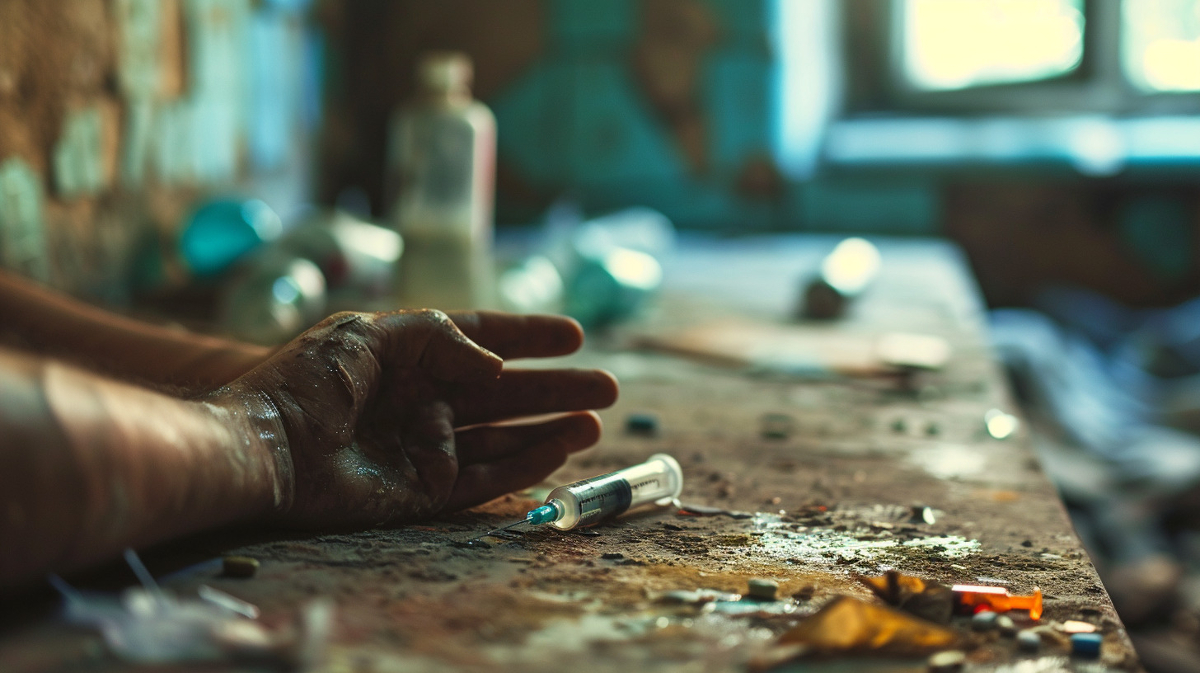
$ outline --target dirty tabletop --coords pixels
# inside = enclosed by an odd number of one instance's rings
[[[666,333],[721,317],[785,324],[804,278],[836,239],[792,237],[742,240],[688,239],[666,263],[666,291],[644,319],[608,334],[591,336],[585,352],[550,364],[606,367],[621,380],[621,400],[602,413],[606,430],[599,446],[575,457],[542,488],[504,498],[472,511],[400,529],[281,539],[231,546],[212,536],[179,544],[199,556],[233,553],[258,559],[262,566],[253,580],[220,578],[219,564],[200,564],[175,574],[165,584],[185,595],[206,583],[259,605],[266,620],[285,620],[313,597],[331,597],[338,607],[328,669],[340,671],[504,670],[525,671],[743,670],[783,632],[837,594],[870,595],[854,578],[892,570],[950,584],[997,584],[1021,594],[1040,586],[1046,597],[1043,623],[1078,619],[1096,624],[1104,637],[1100,660],[1084,662],[1048,646],[1039,654],[1018,653],[1011,639],[993,638],[968,653],[967,670],[1138,670],[1138,664],[1112,605],[1022,431],[1004,441],[986,434],[983,414],[993,408],[1014,411],[1005,382],[986,346],[984,316],[978,294],[957,251],[947,244],[921,241],[884,241],[881,279],[842,322],[808,328],[824,340],[853,339],[893,330],[943,336],[954,348],[948,367],[900,382],[895,378],[784,377],[633,349],[639,335]],[[522,516],[555,485],[634,464],[657,452],[672,453],[685,470],[682,502],[727,510],[738,515],[690,516],[669,507],[646,509],[587,531],[534,530],[468,547],[460,543]],[[42,625],[0,639],[0,657],[31,658],[31,648],[56,644],[59,662],[87,660],[89,670],[121,669],[96,653],[95,637]],[[775,580],[781,600],[770,603],[731,601],[701,606],[667,600],[669,591],[707,589],[744,595],[751,578]],[[925,670],[925,660],[804,662],[804,670]],[[626,418],[634,412],[654,415],[658,432],[626,433]]]

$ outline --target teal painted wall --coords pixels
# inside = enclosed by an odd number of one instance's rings
[[[680,227],[743,232],[784,230],[867,231],[896,234],[929,234],[939,230],[936,185],[932,180],[832,177],[802,182],[785,179],[775,167],[782,63],[773,44],[775,0],[664,0],[656,11],[692,20],[681,36],[654,34],[654,3],[625,0],[548,0],[544,51],[537,62],[487,101],[496,113],[500,130],[499,153],[503,169],[524,187],[520,199],[500,188],[497,215],[501,225],[536,220],[545,201],[569,192],[591,213],[638,204],[660,209]],[[656,103],[637,59],[650,40],[661,40],[652,50],[667,64],[680,63],[678,77],[688,78],[688,56],[700,52],[694,83],[689,89],[690,115],[703,129],[701,140],[688,147],[681,141],[678,120]],[[705,26],[713,27],[711,40],[705,37]],[[543,197],[529,200],[530,191]]]

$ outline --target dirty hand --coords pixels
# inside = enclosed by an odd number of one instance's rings
[[[482,312],[447,314],[431,310],[384,313],[342,313],[330,317],[274,353],[265,363],[213,394],[224,403],[241,403],[259,416],[258,435],[276,443],[274,489],[285,524],[328,528],[403,522],[473,506],[540,481],[565,462],[567,455],[596,443],[600,432],[599,418],[591,410],[614,403],[618,387],[612,376],[599,370],[544,369],[538,370],[502,369],[504,359],[570,354],[581,345],[583,334],[577,323],[566,318]],[[557,413],[557,418],[522,425],[498,424],[516,418]]]

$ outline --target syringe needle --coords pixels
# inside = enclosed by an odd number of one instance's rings
[[[484,536],[490,536],[494,535],[498,533],[504,532],[516,526],[529,522],[531,518],[527,517],[523,519],[512,523],[500,528],[491,531]]]
[[[514,527],[527,522],[531,520],[528,516],[525,518],[514,522],[500,528],[494,529],[477,537],[467,541],[467,543],[472,543],[487,537],[493,536],[506,531]]]

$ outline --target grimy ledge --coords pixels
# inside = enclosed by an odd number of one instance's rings
[[[810,658],[778,645],[779,637],[842,594],[881,604],[860,580],[892,569],[933,583],[999,585],[1018,595],[1041,589],[1046,612],[1036,624],[1013,612],[1018,627],[1078,621],[1094,624],[1103,638],[1099,660],[1076,658],[1050,625],[1037,652],[1022,651],[1013,637],[972,631],[969,616],[955,617],[949,626],[963,633],[968,670],[1076,670],[1141,670],[1123,627],[1022,429],[1004,440],[989,436],[983,419],[990,409],[1017,413],[988,347],[982,302],[955,247],[933,241],[882,242],[883,268],[878,281],[841,321],[812,325],[790,321],[802,281],[836,238],[783,237],[737,240],[686,239],[666,267],[665,291],[639,321],[590,337],[583,353],[552,363],[607,367],[621,380],[621,401],[602,414],[606,430],[599,446],[572,459],[544,488],[509,496],[456,516],[399,529],[261,541],[237,546],[216,535],[178,543],[150,558],[162,567],[174,556],[200,558],[232,553],[257,558],[262,567],[253,579],[224,579],[213,564],[193,566],[165,583],[183,596],[205,583],[260,606],[264,622],[285,622],[312,598],[329,597],[337,606],[325,669],[339,671],[499,670],[526,671],[789,670],[926,670],[926,657],[879,657],[859,647]],[[671,506],[643,509],[585,531],[528,528],[469,547],[463,542],[523,516],[554,486],[634,464],[659,451],[676,456],[686,477],[680,501],[704,516]],[[48,669],[89,660],[89,670],[119,669],[121,664],[96,656],[97,638],[47,620],[6,634],[0,642],[0,659]],[[941,370],[897,375],[860,368],[864,345],[890,331],[942,337],[953,349]],[[740,599],[752,578],[774,581],[777,600]],[[631,432],[625,426],[630,414],[649,415]]]

